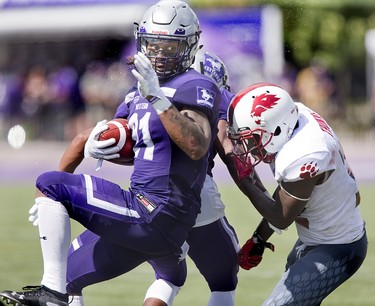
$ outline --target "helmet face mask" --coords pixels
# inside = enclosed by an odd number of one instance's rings
[[[280,87],[276,85],[268,83],[257,83],[246,88],[239,92],[232,100],[228,110],[228,124],[229,122],[228,134],[229,138],[236,140],[236,147],[241,142],[242,149],[251,154],[254,159],[255,165],[261,161],[268,163],[273,161],[277,153],[290,138],[297,123],[298,119],[298,111],[294,102],[288,93]]]
[[[152,38],[148,38],[150,39],[144,38],[145,43],[141,45],[143,50],[143,48],[146,50],[147,56],[156,57],[160,53],[163,57],[170,58],[180,58],[184,56],[184,52],[186,44],[186,42],[180,39],[173,40],[168,38],[167,39],[157,38],[158,39]]]
[[[253,167],[262,161],[268,163],[272,162],[274,158],[275,154],[269,154],[265,148],[271,140],[273,135],[264,136],[265,131],[260,129],[251,131],[247,129],[239,133],[231,134],[229,131],[229,137],[232,141],[233,145],[233,153],[247,166],[253,166]],[[269,139],[263,142],[262,139]]]
[[[187,43],[185,39],[181,39],[181,37],[172,38],[170,37],[164,37],[160,35],[156,37],[153,35],[140,35],[138,42],[139,43],[138,50],[145,54],[150,60],[160,80],[161,79],[165,79],[173,75],[181,73],[184,69],[181,65],[181,63],[187,60],[188,56],[186,53],[187,47]]]
[[[150,60],[157,74],[159,80],[165,80],[183,72],[190,67],[194,59],[195,54],[198,49],[199,38],[201,33],[199,22],[195,14],[185,2],[177,0],[162,1],[162,0],[147,10],[140,23],[135,30],[135,36],[137,44],[137,50],[145,54]]]

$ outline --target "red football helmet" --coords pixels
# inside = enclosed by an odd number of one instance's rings
[[[228,111],[228,137],[232,139],[235,145],[234,152],[245,163],[251,155],[255,160],[252,162],[253,166],[262,161],[268,163],[273,161],[276,154],[290,138],[298,120],[298,109],[288,92],[277,85],[269,83],[257,83],[247,87],[235,95],[230,104]]]

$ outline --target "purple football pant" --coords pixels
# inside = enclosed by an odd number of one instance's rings
[[[214,222],[204,226],[193,228],[189,235],[187,241],[190,247],[188,254],[193,261],[200,272],[203,275],[209,286],[211,291],[231,291],[235,290],[238,282],[237,274],[239,270],[238,259],[238,253],[240,249],[239,243],[234,228],[227,222],[226,216]]]
[[[207,225],[195,228],[189,233],[188,243],[190,247],[189,251],[189,255],[195,263],[197,267],[206,280],[209,286],[211,291],[231,291],[235,290],[238,282],[237,274],[239,269],[237,256],[239,249],[237,237],[234,230],[228,223],[225,217]],[[87,231],[79,236],[73,243],[71,247],[68,259],[68,280],[67,291],[72,294],[80,294],[85,287],[92,284],[110,279],[122,274],[121,267],[128,265],[122,254],[115,248],[107,243],[105,245],[99,242],[99,237],[92,233]],[[174,256],[169,256],[158,259],[154,259],[149,261],[153,268],[157,279],[163,279],[168,281],[179,287],[185,283],[187,272],[185,260],[180,261]],[[92,260],[92,254],[101,259],[97,262]],[[77,250],[75,245],[81,245]],[[104,252],[104,256],[99,254]]]
[[[359,268],[362,264],[366,256],[367,250],[367,239],[366,234],[359,240],[349,244],[321,245],[303,248],[302,242],[298,239],[292,250],[288,257],[285,272],[271,294],[263,304],[263,306],[281,306],[320,305],[323,300],[339,286],[351,277]]]
[[[87,175],[77,175],[63,172],[54,171],[41,174],[37,180],[37,188],[48,197],[63,204],[66,208],[71,219],[76,220],[89,230],[96,235],[91,235],[87,232],[83,233],[73,246],[76,250],[75,254],[69,256],[68,281],[79,278],[82,284],[93,283],[118,276],[131,270],[143,262],[156,258],[164,257],[171,261],[170,266],[175,266],[179,259],[177,255],[172,255],[174,251],[166,239],[159,231],[152,227],[152,223],[147,223],[140,217],[135,209],[137,199],[131,192],[123,190],[116,184],[103,179]],[[164,263],[163,266],[167,267],[169,265]],[[86,279],[91,277],[90,281]]]
[[[135,252],[104,239],[93,233],[87,230],[78,236],[71,245],[68,258],[67,281],[67,292],[71,294],[80,295],[85,287],[97,283],[114,278],[121,275],[142,263],[146,260],[139,252]],[[182,286],[186,279],[187,272],[185,260],[180,261],[178,257],[174,255],[170,255],[159,259],[152,260],[152,264],[158,268],[155,271],[159,277],[169,281],[176,281],[178,286]]]

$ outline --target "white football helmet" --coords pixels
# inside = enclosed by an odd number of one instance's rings
[[[216,83],[219,88],[223,87],[228,90],[230,90],[228,83],[229,76],[228,75],[228,71],[225,65],[220,58],[213,54],[203,50],[204,49],[199,49],[195,56],[194,62],[192,66],[195,70],[209,77]]]
[[[192,64],[197,51],[201,31],[199,21],[196,15],[186,2],[178,0],[161,0],[146,11],[139,24],[136,24],[135,35],[137,46],[137,50],[145,54],[150,60],[160,80],[164,80],[182,72],[189,68]]]
[[[232,100],[228,109],[228,137],[234,140],[235,146],[235,152],[245,163],[250,155],[255,159],[252,163],[254,165],[262,161],[268,163],[273,161],[276,154],[290,138],[297,123],[298,119],[298,109],[288,92],[277,85],[268,83],[257,83],[247,87],[236,94]]]

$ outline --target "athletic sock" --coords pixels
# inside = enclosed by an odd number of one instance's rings
[[[44,271],[43,278],[41,283],[45,286],[51,289],[62,293],[66,293],[66,284],[67,258],[71,237],[70,219],[65,207],[59,202],[43,197],[34,199],[38,206],[39,232],[39,237],[41,244],[44,266]]]
[[[210,299],[207,305],[208,306],[234,306],[235,304],[235,291],[229,291],[223,292],[215,291],[211,293]]]

